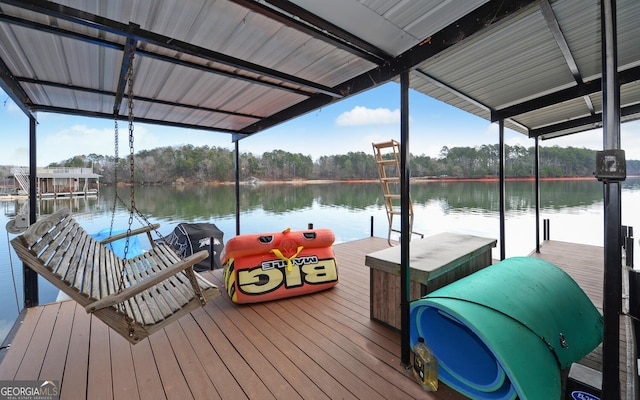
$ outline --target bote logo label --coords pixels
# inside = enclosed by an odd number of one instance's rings
[[[574,391],[570,394],[574,400],[600,400],[600,398],[591,394],[581,391]]]

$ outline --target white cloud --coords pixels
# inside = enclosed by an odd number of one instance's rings
[[[398,109],[392,111],[386,108],[380,108],[372,109],[362,106],[356,106],[351,110],[340,114],[336,120],[336,124],[339,126],[350,126],[373,125],[379,125],[396,124],[400,122],[400,110]]]
[[[104,155],[114,155],[114,142],[113,129],[105,128],[90,128],[85,125],[74,125],[70,127],[41,137],[37,144],[38,164],[43,166],[53,162],[59,162],[77,155],[86,155],[94,153]],[[128,152],[128,139],[122,135],[126,130],[120,134],[120,153],[124,152]]]

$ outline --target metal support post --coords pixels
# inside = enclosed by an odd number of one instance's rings
[[[602,394],[605,399],[620,399],[620,377],[619,330],[620,314],[622,310],[622,256],[620,231],[621,227],[621,193],[620,182],[604,180],[604,284],[603,303],[604,325],[603,348],[603,371]],[[616,14],[615,0],[601,0],[602,65],[603,127],[603,145],[605,150],[620,149],[620,96],[617,69]]]
[[[505,205],[505,199],[506,195],[505,190],[505,158],[506,160],[505,151],[504,126],[504,121],[502,118],[499,122],[499,159],[500,157],[499,166],[499,187],[500,229],[500,259],[502,260],[506,259],[505,229],[505,220],[506,216]]]
[[[411,235],[411,228],[409,211],[410,203],[410,187],[409,180],[410,176],[408,155],[409,153],[409,72],[403,72],[400,77],[401,81],[401,123],[400,168],[401,202],[401,304],[401,364],[407,366],[410,364],[410,342],[409,329],[410,323],[409,319],[410,315],[410,260],[409,246]]]
[[[540,167],[539,163],[540,157],[540,153],[539,138],[537,135],[535,138],[535,153],[534,157],[535,171],[535,210],[536,232],[536,252],[540,254],[540,209],[541,205],[540,194]]]
[[[234,141],[235,147],[235,152],[234,156],[235,160],[235,191],[236,205],[235,209],[236,215],[236,235],[240,235],[240,168],[239,145],[239,139]]]
[[[37,193],[36,189],[37,171],[36,122],[35,117],[29,116],[30,129],[29,136],[29,224],[35,223],[37,219]],[[23,263],[23,285],[24,307],[27,308],[39,305],[38,274]]]

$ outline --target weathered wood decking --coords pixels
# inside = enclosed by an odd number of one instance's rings
[[[465,399],[444,385],[435,393],[425,393],[400,364],[400,334],[370,320],[369,303],[369,270],[364,264],[365,254],[388,246],[386,239],[369,238],[334,246],[340,274],[340,283],[333,289],[311,295],[254,305],[236,306],[224,295],[213,300],[206,307],[193,312],[134,346],[107,328],[101,321],[86,314],[83,308],[70,301],[32,308],[26,311],[9,349],[0,363],[0,380],[60,380],[62,399],[236,399],[338,399]],[[593,256],[581,247],[577,253],[582,261],[562,261],[573,251],[562,242],[559,254],[553,255],[554,242],[546,242],[538,256],[564,268],[582,285],[597,306],[601,306],[601,274],[586,266],[589,259],[601,270],[603,265],[595,258],[603,249],[596,247]],[[218,270],[203,276],[222,287],[222,273]]]
[[[400,363],[400,334],[369,320],[369,270],[364,265],[365,254],[388,246],[386,239],[370,238],[334,246],[341,280],[335,288],[312,295],[261,304],[240,306],[234,304],[224,295],[213,300],[204,308],[193,312],[134,346],[107,328],[101,321],[88,315],[74,302],[56,303],[28,310],[0,366],[0,380],[61,380],[61,399],[191,399],[324,399],[459,399],[463,397],[445,387],[435,395],[424,392]],[[220,270],[203,274],[212,282],[222,287],[222,275]]]

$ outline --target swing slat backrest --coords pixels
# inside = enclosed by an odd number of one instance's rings
[[[65,208],[41,219],[11,241],[16,253],[23,262],[93,314],[134,344],[150,334],[206,303],[220,294],[218,288],[193,271],[193,265],[209,256],[207,251],[202,251],[183,260],[179,258],[173,250],[163,245],[158,245],[138,256],[128,259],[119,258],[109,248],[86,233],[71,217],[69,210]],[[147,233],[147,229],[143,228],[136,233]]]

